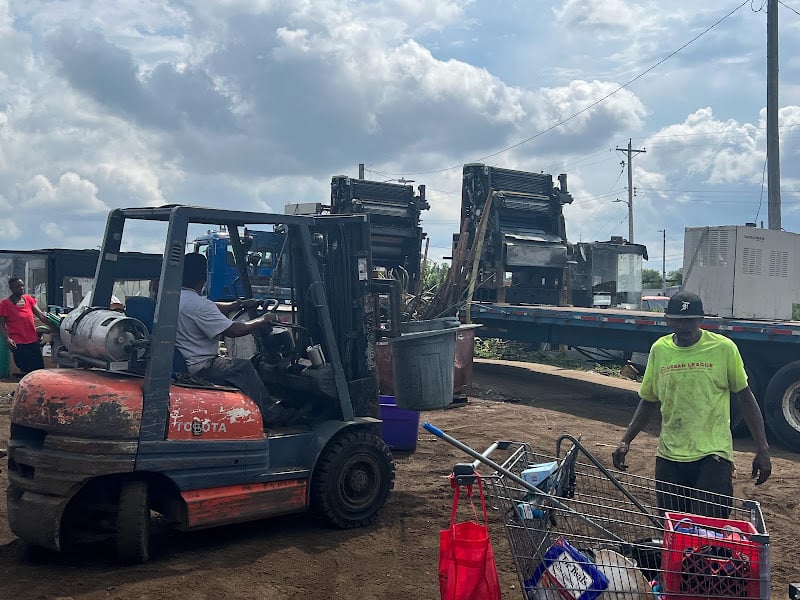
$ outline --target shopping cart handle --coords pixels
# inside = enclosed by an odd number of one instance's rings
[[[422,426],[424,429],[435,435],[440,438],[444,438],[444,432],[435,426],[428,422],[424,422]]]

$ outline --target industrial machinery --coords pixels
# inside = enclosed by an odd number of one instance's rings
[[[371,181],[343,176],[334,176],[331,181],[331,214],[367,214],[370,219],[370,232],[373,267],[394,271],[395,278],[405,280],[407,290],[413,293],[417,290],[420,274],[421,246],[424,235],[420,222],[420,211],[430,209],[425,197],[425,186],[420,184],[416,195],[412,185]]]
[[[559,186],[554,185],[552,175],[511,170],[479,164],[468,164],[463,166],[461,221],[467,224],[470,245],[479,243],[482,247],[479,265],[478,286],[474,299],[482,301],[522,304],[540,304],[563,305],[568,303],[568,258],[566,233],[562,207],[573,200],[567,189],[567,177],[563,174],[558,176]],[[490,211],[482,231],[481,223],[487,203]]]
[[[54,355],[63,368],[35,371],[22,379],[11,410],[11,431],[8,447],[8,517],[12,531],[28,544],[58,550],[77,542],[112,540],[121,559],[142,562],[149,558],[151,510],[180,530],[192,530],[309,510],[340,529],[364,526],[374,521],[394,484],[394,466],[389,448],[381,440],[374,345],[377,328],[370,279],[369,229],[366,217],[311,217],[250,213],[185,206],[156,208],[117,209],[110,212],[90,302],[72,311],[62,323],[63,346]],[[242,392],[176,376],[172,362],[188,224],[225,225],[246,298],[251,296],[242,227],[252,225],[283,226],[292,260],[290,282],[295,291],[291,320],[253,339],[258,354],[251,357],[272,397],[306,417],[287,426],[265,425],[256,404]],[[108,309],[114,281],[126,277],[117,260],[127,220],[161,221],[166,240],[151,324]]]
[[[581,242],[571,245],[570,278],[570,287],[573,306],[585,307],[605,307],[610,306],[628,309],[641,309],[642,279],[642,261],[648,259],[645,245],[631,243],[618,236],[613,236],[609,241]]]

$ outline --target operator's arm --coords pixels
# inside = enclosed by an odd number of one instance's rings
[[[630,444],[635,438],[647,425],[658,409],[658,403],[656,402],[640,399],[631,421],[623,435],[616,449],[612,454],[613,463],[615,468],[624,470],[628,468],[625,462],[625,458],[630,448]]]
[[[257,307],[260,303],[258,300],[251,299],[247,300],[236,300],[229,302],[215,302],[216,306],[223,314],[227,316],[241,309],[249,309]]]
[[[267,313],[255,319],[243,322],[241,321],[232,321],[230,326],[221,334],[224,336],[234,338],[241,337],[252,333],[264,326],[271,326],[276,320],[276,315]]]
[[[757,477],[756,485],[763,484],[771,475],[771,462],[769,452],[769,447],[766,436],[763,418],[759,407],[749,386],[736,394],[742,416],[756,445],[756,453],[753,460],[752,477]]]
[[[234,301],[230,302],[215,302],[215,304],[222,313],[227,316],[236,311],[239,307],[238,301]]]

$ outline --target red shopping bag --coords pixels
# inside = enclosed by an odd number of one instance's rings
[[[461,490],[454,476],[450,474],[450,481],[454,494],[449,528],[440,532],[439,577],[441,600],[500,600],[501,596],[499,580],[487,526],[488,522],[482,483],[479,475],[475,473],[481,504],[483,520],[479,522],[479,517],[473,502],[473,485],[466,485],[466,495],[476,520],[457,523],[455,521]]]

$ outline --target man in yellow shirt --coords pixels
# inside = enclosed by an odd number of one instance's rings
[[[723,336],[700,328],[704,313],[701,299],[691,292],[680,292],[670,298],[665,314],[667,323],[674,332],[657,340],[652,346],[639,394],[641,399],[632,419],[612,457],[615,469],[626,469],[625,458],[636,435],[645,427],[660,404],[662,422],[656,460],[655,474],[658,506],[663,510],[726,518],[730,512],[733,490],[733,447],[730,426],[730,392],[736,395],[742,414],[758,449],[752,463],[752,474],[758,486],[770,477],[771,464],[762,415],[748,383],[741,356],[735,343]]]

